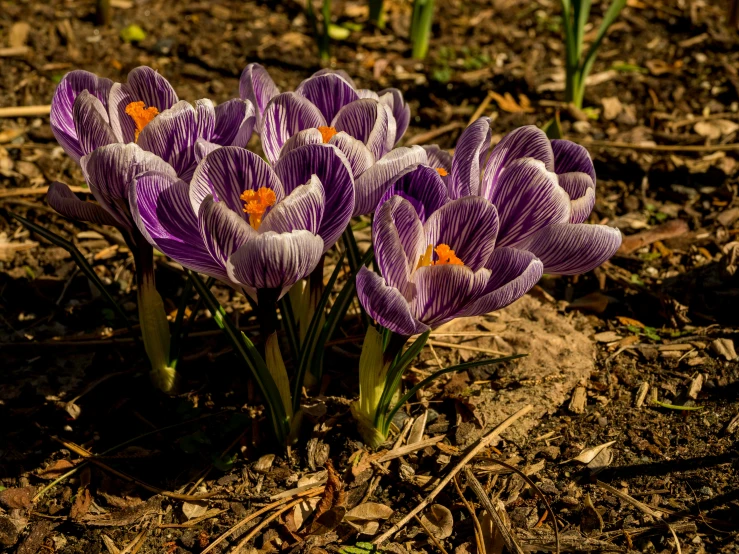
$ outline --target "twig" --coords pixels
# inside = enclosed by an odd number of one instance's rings
[[[419,144],[423,144],[456,129],[465,127],[464,123],[456,121],[458,122],[453,122],[433,130],[415,135],[406,142],[406,145],[410,146]]]
[[[458,475],[455,475],[453,482],[458,493],[461,499],[469,513],[474,525],[477,548],[477,552],[480,554],[487,554],[485,546],[484,536],[481,524],[473,508],[469,502],[465,497],[458,483]]]
[[[48,192],[49,186],[45,186],[43,187],[29,187],[11,188],[0,190],[0,198],[20,196],[29,196],[44,195]],[[75,193],[87,193],[91,194],[91,192],[88,188],[76,186],[69,186],[70,190]],[[4,108],[0,108],[1,111]]]
[[[213,509],[208,511],[201,516],[192,519],[182,524],[178,524],[174,523],[170,524],[162,524],[158,525],[158,528],[187,528],[192,527],[208,519],[215,517],[224,513],[228,511],[228,509]]]
[[[382,544],[402,528],[416,515],[426,508],[441,491],[448,485],[452,478],[474,458],[479,452],[490,444],[514,423],[533,409],[533,405],[529,404],[520,409],[520,410],[505,420],[497,427],[478,441],[460,461],[424,500],[399,522],[395,524],[387,531],[373,541],[373,544],[378,545]]]
[[[430,529],[429,529],[417,515],[413,516],[432,540],[440,551],[444,554],[449,554],[446,550]]]
[[[595,482],[599,487],[607,491],[621,499],[631,504],[646,514],[661,520],[664,514],[660,511],[656,511],[645,504],[635,499],[629,495],[599,480]]]
[[[722,151],[732,151],[739,150],[739,143],[727,144],[705,145],[653,145],[633,144],[625,142],[615,142],[592,140],[593,141],[583,142],[583,146],[587,147],[606,148],[629,149],[636,151],[657,152],[696,152],[700,153]]]
[[[379,463],[386,462],[406,455],[418,450],[434,445],[444,439],[446,435],[443,435],[434,437],[409,445],[391,450],[376,461]]]
[[[18,46],[15,47],[0,48],[0,58],[5,57],[11,57],[22,56],[30,52],[32,50],[27,46]]]
[[[488,91],[487,95],[476,110],[471,117],[468,122],[468,126],[478,119],[482,115],[490,104],[494,97],[492,93],[494,91]]]
[[[19,117],[40,116],[49,115],[51,109],[51,105],[38,105],[34,106],[20,106],[0,108],[0,118],[12,118]]]
[[[508,355],[507,353],[500,351],[492,349],[473,346],[468,346],[463,343],[458,344],[442,341],[438,341],[430,339],[427,342],[427,344],[444,348],[457,349],[461,349],[476,352],[484,353],[494,355]]]
[[[465,467],[465,474],[468,481],[468,484],[487,511],[496,527],[499,533],[503,539],[510,553],[523,554],[523,551],[510,530],[506,527],[484,488],[476,478],[469,467]]]

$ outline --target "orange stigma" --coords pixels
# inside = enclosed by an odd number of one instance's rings
[[[322,137],[323,143],[328,143],[333,136],[337,134],[337,130],[333,127],[329,126],[321,126],[317,128],[320,133]]]
[[[148,125],[159,113],[157,108],[152,106],[147,108],[144,107],[145,105],[143,101],[129,103],[125,108],[125,113],[133,119],[136,128],[135,131],[135,142],[137,142],[139,135],[146,125]]]
[[[417,268],[435,265],[464,265],[464,262],[456,256],[455,252],[447,244],[440,244],[434,249],[432,244],[428,246],[424,254],[420,256]],[[435,252],[437,256],[437,261],[433,260],[432,252]]]
[[[448,173],[444,168],[440,167],[436,168],[435,169],[440,176],[443,177],[447,176],[448,174]]]
[[[245,202],[243,211],[249,215],[249,222],[254,229],[258,230],[262,222],[263,217],[267,210],[275,204],[276,200],[276,196],[273,190],[266,187],[260,187],[257,191],[247,190],[241,194],[240,199]]]

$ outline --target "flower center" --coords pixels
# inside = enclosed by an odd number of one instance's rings
[[[440,167],[436,168],[435,169],[440,176],[443,177],[447,176],[448,174],[448,173],[444,168]]]
[[[240,199],[245,202],[243,211],[249,215],[249,222],[254,229],[258,230],[262,222],[263,217],[267,210],[275,204],[276,200],[276,196],[273,190],[266,187],[260,187],[257,191],[247,190],[241,194]]]
[[[432,245],[428,245],[424,254],[419,257],[419,261],[416,269],[423,267],[434,265],[464,265],[464,262],[456,256],[455,252],[448,245],[441,243],[435,249]],[[436,252],[437,259],[433,261],[433,253]]]
[[[125,113],[131,117],[135,125],[135,142],[137,142],[140,133],[144,128],[147,125],[159,114],[158,109],[152,106],[147,108],[144,107],[145,103],[142,101],[130,102],[125,108]]]
[[[333,127],[329,126],[320,126],[316,129],[321,133],[323,143],[328,143],[333,136],[337,134],[337,130]]]

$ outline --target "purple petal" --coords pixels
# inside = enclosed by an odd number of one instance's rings
[[[453,158],[449,181],[450,198],[454,199],[479,194],[480,188],[480,161],[489,148],[491,139],[490,120],[486,117],[482,117],[466,128],[458,140]]]
[[[84,154],[80,147],[73,112],[76,99],[79,94],[86,90],[100,101],[107,110],[109,92],[113,84],[111,80],[98,77],[94,74],[86,71],[77,70],[66,74],[57,87],[51,102],[50,122],[52,131],[58,142],[69,156],[78,161]]]
[[[210,255],[225,269],[229,257],[249,240],[257,236],[257,232],[250,224],[246,222],[241,213],[234,212],[223,202],[214,201],[213,196],[209,194],[202,202],[197,216],[198,224],[201,236]]]
[[[480,195],[492,198],[497,187],[501,173],[508,164],[517,159],[527,157],[542,161],[547,171],[554,171],[554,157],[551,144],[545,133],[540,129],[534,126],[525,126],[517,129],[508,134],[495,146],[485,168]]]
[[[497,211],[493,205],[482,197],[473,196],[457,199],[446,204],[430,216],[424,225],[425,241],[427,245],[437,246],[441,244],[447,244],[472,272],[484,267],[494,248],[499,226]]]
[[[426,247],[422,225],[415,210],[410,203],[400,197],[396,196],[391,198],[378,208],[373,225],[373,241],[377,263],[385,280],[388,285],[397,289],[406,296],[410,296],[410,277]]]
[[[329,144],[305,145],[292,151],[281,158],[274,168],[283,185],[286,194],[309,181],[313,175],[317,176],[324,188],[326,197],[324,213],[319,232],[325,243],[325,250],[329,249],[341,235],[349,222],[354,207],[355,197],[354,183],[350,166],[344,154],[334,146]]]
[[[325,75],[334,75],[339,77],[348,83],[352,88],[356,89],[356,85],[354,81],[348,73],[344,70],[340,69],[322,68],[314,73],[312,76],[302,82],[301,83],[298,88],[301,88],[306,81],[313,78]]]
[[[76,98],[73,110],[76,131],[79,141],[79,148],[83,155],[87,155],[99,147],[118,142],[108,122],[108,116],[104,106],[98,98],[86,91],[82,91]]]
[[[314,174],[309,182],[296,188],[287,196],[273,207],[265,217],[260,227],[260,232],[274,231],[280,233],[288,233],[295,230],[307,230],[317,235],[323,217],[325,201],[325,192],[319,179]]]
[[[369,89],[355,89],[360,99],[363,98],[367,98],[375,100],[380,102],[380,98],[379,94]]]
[[[128,205],[130,183],[135,176],[148,170],[163,172],[175,178],[174,169],[156,155],[145,151],[135,144],[127,144],[115,143],[98,149],[80,160],[81,168],[86,181],[98,203],[115,217],[121,226],[128,228],[132,227],[131,217]]]
[[[343,131],[364,143],[378,160],[393,148],[395,142],[396,124],[389,108],[381,103],[371,99],[359,99],[343,107],[332,121],[332,126],[338,131]]]
[[[491,275],[485,287],[484,294],[466,306],[459,316],[465,316],[482,315],[505,307],[522,296],[532,288],[542,276],[542,263],[532,253],[521,250],[510,248],[497,248],[493,253],[488,262]]]
[[[180,101],[174,107],[159,114],[141,131],[137,144],[143,149],[154,153],[171,165],[183,180],[189,181],[194,170],[196,162],[194,146],[199,137],[197,111],[186,101]],[[205,115],[204,106],[201,105],[201,114]]]
[[[356,278],[357,294],[361,304],[370,316],[382,326],[400,335],[409,336],[427,331],[429,327],[416,319],[411,312],[409,304],[400,291],[387,285],[381,277],[366,267],[362,267]]]
[[[252,135],[255,126],[256,118],[254,106],[251,102],[234,99],[215,106],[215,128],[210,142],[223,146],[233,146],[246,147]]]
[[[437,145],[428,145],[423,147],[426,152],[428,161],[427,164],[431,167],[444,169],[447,173],[451,173],[452,163],[452,155],[445,150],[443,150]]]
[[[123,142],[133,142],[135,135],[135,126],[132,119],[125,111],[126,106],[131,103],[140,101],[144,102],[145,107],[156,107],[160,114],[174,106],[178,101],[177,94],[167,80],[152,68],[145,66],[140,66],[129,72],[126,83],[122,84],[117,83],[112,86],[110,91],[108,108],[111,125],[119,140]]]
[[[287,140],[280,151],[280,156],[284,156],[288,153],[300,147],[311,144],[323,144],[323,134],[316,128],[310,128],[298,132]]]
[[[145,237],[163,253],[187,268],[227,281],[227,276],[222,265],[210,255],[201,236],[197,218],[189,202],[187,183],[170,174],[154,171],[148,171],[135,177],[128,192],[133,217],[139,229]]]
[[[257,132],[261,134],[263,123],[263,114],[270,100],[279,94],[279,90],[265,68],[258,63],[253,63],[246,66],[241,75],[239,86],[239,92],[241,99],[250,101],[255,109],[255,120]]]
[[[514,246],[538,230],[548,225],[569,221],[571,213],[570,199],[566,192],[559,186],[556,175],[547,170],[542,162],[531,158],[523,158],[511,161],[501,173],[490,200],[497,207],[500,224],[498,239],[498,246]]]
[[[595,204],[595,190],[592,180],[588,174],[577,172],[571,172],[558,175],[559,183],[562,188],[566,191],[571,200],[571,212],[570,223],[581,223],[587,220]]]
[[[330,138],[329,143],[335,146],[345,154],[352,170],[352,173],[355,179],[369,169],[375,163],[375,157],[364,143],[344,132],[339,132]]]
[[[375,210],[378,203],[392,183],[406,173],[421,164],[425,164],[427,160],[425,151],[419,146],[414,146],[409,148],[405,147],[396,148],[380,159],[356,180],[356,203],[354,211],[355,216],[368,214]]]
[[[388,106],[391,110],[396,122],[396,128],[395,145],[402,138],[408,127],[410,120],[410,107],[405,102],[401,91],[395,88],[390,88],[384,90],[379,93],[380,101]]]
[[[215,129],[216,117],[215,107],[213,103],[210,99],[201,99],[196,101],[195,109],[196,111],[196,136],[201,139],[215,142],[212,137]]]
[[[418,268],[414,273],[412,279],[415,286],[415,293],[411,307],[418,320],[432,328],[440,325],[454,318],[470,301],[476,289],[476,277],[474,272],[468,267],[457,265],[437,265]]]
[[[200,163],[209,153],[221,147],[220,145],[200,139],[198,139],[194,146],[194,152],[196,163]]]
[[[317,265],[323,253],[323,242],[320,237],[305,230],[299,230],[288,233],[276,233],[271,231],[259,234],[250,240],[230,256],[227,267],[229,275],[233,280],[255,289],[278,289],[281,296],[295,283],[309,274]]]
[[[336,73],[325,73],[317,74],[303,81],[298,87],[295,92],[308,100],[316,106],[327,122],[333,121],[341,108],[354,101],[360,99],[353,86],[342,76]]]
[[[584,273],[597,267],[614,255],[621,244],[622,239],[620,230],[602,225],[575,224],[561,223],[542,229],[530,237],[521,247],[535,254],[544,263],[544,272],[548,274],[574,275]]]
[[[567,140],[556,139],[551,141],[551,146],[554,157],[554,171],[558,174],[574,172],[580,172],[585,173],[590,176],[594,188],[596,181],[596,175],[591,158],[587,150],[582,146]]]
[[[280,150],[290,137],[303,130],[327,125],[326,121],[319,110],[310,101],[295,93],[289,92],[274,97],[267,106],[264,112],[262,135],[262,147],[270,163],[275,164],[279,158]]]
[[[281,201],[284,196],[283,188],[277,176],[270,166],[262,159],[252,152],[239,147],[231,146],[225,146],[217,149],[210,153],[198,165],[191,181],[190,190],[190,200],[194,212],[199,213],[200,205],[208,195],[213,195],[216,202],[224,202],[229,209],[244,216],[243,207],[244,203],[239,197],[247,190],[255,191],[263,187],[271,189],[275,192],[277,202]]]
[[[396,195],[406,199],[413,205],[421,221],[425,222],[429,216],[449,201],[447,188],[440,174],[434,169],[425,165],[419,165],[414,169],[404,174],[392,184],[384,194],[378,205],[381,205],[391,197]]]
[[[104,225],[119,226],[119,222],[100,205],[81,200],[72,192],[66,184],[58,182],[53,182],[49,187],[46,199],[47,203],[57,212],[66,217],[74,220],[90,222]]]

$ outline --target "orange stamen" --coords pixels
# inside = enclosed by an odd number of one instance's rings
[[[267,210],[275,204],[276,200],[276,196],[273,190],[266,187],[260,187],[257,191],[247,190],[241,194],[240,199],[245,202],[243,211],[249,215],[249,222],[254,229],[258,230],[262,222],[263,217]]]
[[[147,125],[159,114],[158,109],[152,106],[147,108],[143,107],[145,106],[144,101],[130,102],[125,108],[125,113],[133,119],[136,128],[135,131],[135,141],[137,141],[140,133],[144,128]]]
[[[444,177],[448,175],[448,173],[444,168],[440,167],[436,168],[435,168],[438,174],[442,177]]]
[[[333,127],[327,126],[321,126],[317,128],[320,133],[322,137],[323,143],[328,143],[333,136],[337,134],[337,130]]]
[[[439,244],[435,249],[432,245],[428,245],[424,254],[419,257],[419,261],[416,269],[423,267],[434,265],[464,265],[464,262],[456,256],[455,252],[447,244]],[[438,258],[435,262],[431,253],[435,252]]]

